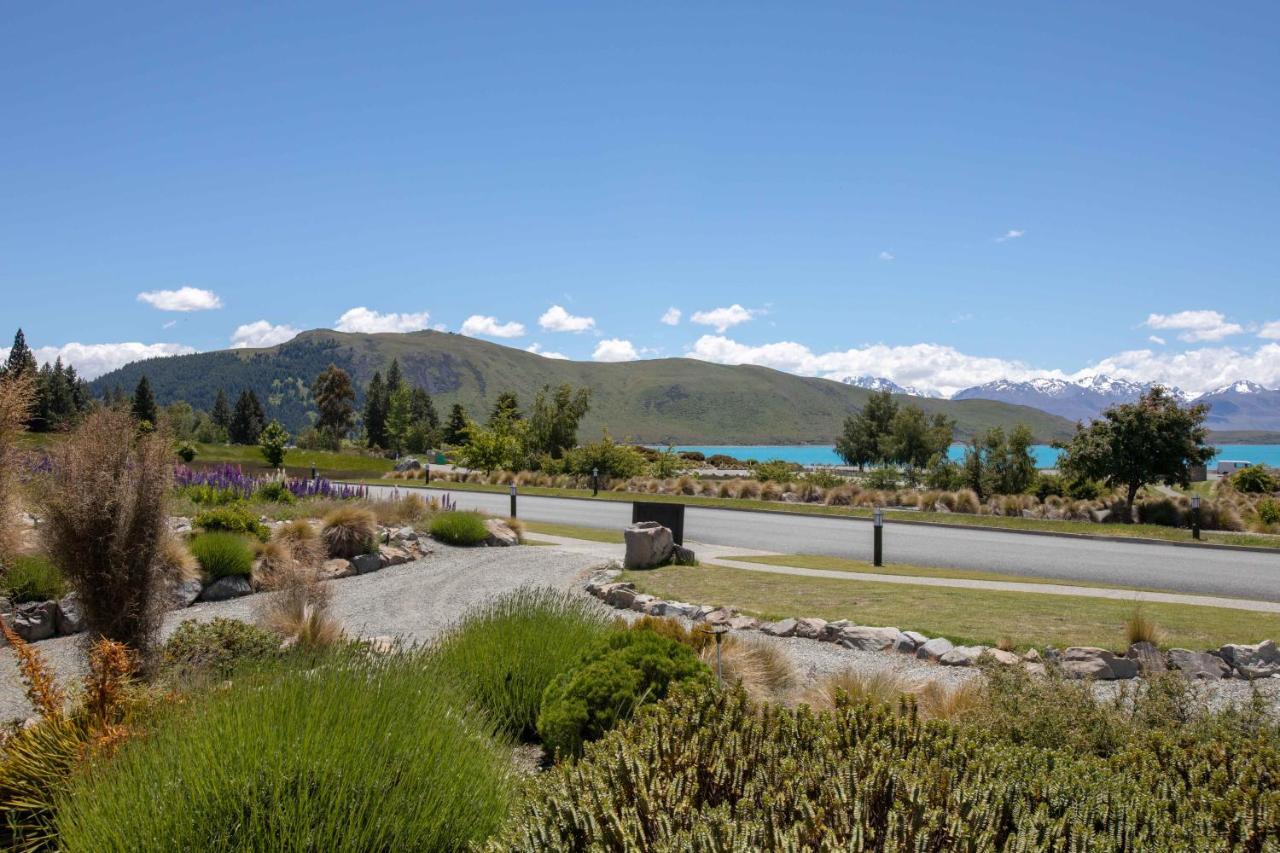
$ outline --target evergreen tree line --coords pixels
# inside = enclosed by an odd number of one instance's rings
[[[37,365],[35,355],[26,343],[23,330],[18,328],[7,359],[0,367],[0,377],[28,375],[34,377],[35,399],[31,416],[26,424],[29,430],[36,432],[46,432],[69,428],[93,405],[93,398],[86,383],[79,378],[73,366],[63,364],[60,357],[51,364]]]

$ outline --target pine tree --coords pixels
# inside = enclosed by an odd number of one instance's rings
[[[397,359],[393,359],[386,378],[386,391],[388,402],[391,395],[401,388],[404,382],[401,370]]]
[[[137,420],[154,426],[158,425],[158,413],[155,399],[147,377],[143,375],[139,381],[132,399],[131,410],[133,415]]]
[[[449,420],[445,428],[444,438],[447,444],[458,446],[466,443],[467,437],[467,417],[464,407],[459,403],[455,403],[452,407]]]
[[[501,420],[520,420],[523,416],[519,409],[518,399],[514,392],[504,391],[499,395],[491,412],[488,425],[492,426]]]
[[[316,379],[313,388],[313,394],[319,413],[316,426],[320,431],[333,439],[336,445],[350,431],[355,415],[353,404],[355,395],[349,374],[331,363]]]
[[[238,398],[228,430],[230,439],[232,443],[245,445],[256,444],[264,427],[265,416],[255,393],[251,390],[244,390]]]
[[[415,388],[412,393],[412,400],[411,404],[413,421],[417,425],[422,425],[433,431],[438,430],[440,426],[440,421],[431,396],[428,392],[421,388]]]
[[[402,383],[390,396],[387,413],[386,424],[386,430],[389,447],[398,457],[404,448],[412,423],[411,393]]]
[[[19,328],[15,335],[13,344],[3,369],[0,371],[0,375],[20,376],[26,374],[35,374],[39,369],[34,355],[26,343],[23,330]]]
[[[385,447],[387,443],[386,432],[386,419],[388,402],[386,389],[380,372],[376,370],[366,390],[366,399],[364,411],[364,420],[367,444],[370,448],[379,447]]]
[[[210,413],[210,417],[213,423],[224,430],[229,430],[232,419],[232,411],[228,401],[224,390],[219,388],[215,402]]]

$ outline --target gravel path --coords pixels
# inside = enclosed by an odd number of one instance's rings
[[[593,556],[543,546],[531,547],[463,549],[432,543],[432,553],[419,560],[373,573],[339,580],[332,583],[333,598],[331,609],[348,633],[365,637],[391,635],[409,642],[427,640],[472,606],[495,595],[527,584],[581,589],[581,581],[600,561]],[[266,596],[258,595],[222,602],[203,603],[167,614],[162,633],[167,637],[183,620],[225,617],[252,621]],[[0,721],[26,718],[31,711],[23,693],[11,649],[0,649]],[[80,637],[62,637],[34,644],[64,681],[84,674]]]

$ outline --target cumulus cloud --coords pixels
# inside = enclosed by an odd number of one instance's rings
[[[675,326],[679,324],[682,316],[682,311],[675,307],[670,307],[662,316],[660,321],[664,324],[671,326]]]
[[[548,358],[557,359],[568,359],[568,356],[558,352],[544,350],[540,344],[535,342],[525,349],[526,351],[532,353]]]
[[[188,312],[222,308],[222,303],[217,294],[211,291],[188,286],[184,286],[176,290],[161,290],[142,292],[137,295],[137,300],[151,305],[159,311]]]
[[[146,344],[137,342],[86,344],[74,342],[59,346],[45,346],[33,348],[33,353],[38,363],[52,363],[60,357],[64,364],[74,366],[80,378],[90,380],[135,361],[157,357],[195,353],[196,349],[186,345],[171,343]],[[0,362],[7,358],[9,349],[0,349]]]
[[[592,317],[572,315],[561,306],[557,304],[547,309],[538,319],[539,327],[552,332],[569,332],[578,333],[594,329],[596,321]]]
[[[1010,229],[1004,234],[996,238],[995,241],[1000,243],[1022,238],[1025,234],[1025,230],[1019,229]]]
[[[463,335],[472,336],[485,336],[501,338],[513,338],[525,335],[525,327],[517,322],[499,323],[495,317],[476,314],[469,317],[462,325],[460,330]]]
[[[1221,312],[1210,310],[1190,310],[1169,314],[1150,313],[1144,325],[1153,329],[1179,331],[1178,339],[1189,342],[1217,341],[1229,336],[1239,334],[1244,331],[1242,326],[1228,321]]]
[[[1272,321],[1265,324],[1259,331],[1258,336],[1265,339],[1280,340],[1280,321]]]
[[[891,252],[886,250],[880,252],[878,256],[880,260],[885,261],[894,261],[896,256]]]
[[[1127,351],[1105,358],[1073,375],[1077,377],[1097,373],[1135,381],[1156,382],[1175,386],[1193,395],[1203,393],[1241,379],[1253,380],[1269,388],[1280,386],[1280,344],[1270,343],[1251,350],[1231,347],[1209,347],[1178,352],[1156,352],[1146,349]]]
[[[599,342],[592,354],[593,360],[600,362],[619,362],[636,360],[639,356],[637,349],[630,341],[621,339],[604,339]]]
[[[350,309],[342,314],[336,322],[335,329],[342,332],[361,333],[406,332],[422,330],[428,328],[429,312],[413,313],[382,313],[362,306]]]
[[[287,324],[272,325],[268,320],[260,320],[238,326],[232,334],[231,339],[232,348],[257,348],[273,346],[290,340],[301,331]]]
[[[690,319],[694,323],[714,327],[718,333],[723,334],[728,328],[747,322],[764,312],[758,309],[748,309],[736,303],[727,307],[721,307],[706,311],[695,312]]]

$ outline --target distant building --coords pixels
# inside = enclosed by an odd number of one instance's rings
[[[1218,460],[1216,472],[1220,475],[1228,475],[1245,468],[1250,467],[1252,463],[1248,461],[1232,460]]]

